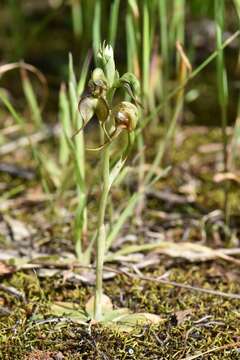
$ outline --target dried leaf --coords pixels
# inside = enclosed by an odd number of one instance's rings
[[[176,318],[177,322],[178,326],[179,325],[185,321],[189,316],[190,315],[192,314],[192,309],[185,309],[187,310],[182,310],[178,311],[174,314]]]
[[[225,249],[213,249],[209,247],[202,245],[194,243],[187,242],[177,243],[163,241],[154,252],[164,254],[172,257],[176,257],[183,258],[187,260],[192,262],[199,261],[205,261],[213,259],[220,257],[225,256]]]
[[[122,308],[113,310],[109,313],[104,315],[102,322],[106,322],[107,323],[113,321],[113,322],[117,322],[119,321],[128,314],[130,314],[130,310],[127,308]]]
[[[135,314],[131,314],[124,317],[126,318],[121,319],[121,321],[136,324],[142,325],[149,324],[147,325],[154,324],[158,324],[161,322],[165,321],[165,319],[163,319],[159,316],[155,314],[149,313],[137,313]]]
[[[2,275],[9,274],[13,273],[15,270],[16,269],[12,266],[8,265],[3,262],[0,262],[0,276]]]
[[[104,293],[102,296],[102,310],[103,318],[105,314],[107,314],[113,310],[113,307],[111,299],[106,295]],[[85,306],[85,309],[88,314],[92,317],[93,317],[94,313],[94,306],[95,296],[92,296],[88,301]]]
[[[39,269],[37,273],[40,278],[51,277],[55,276],[59,271],[58,269],[54,269],[42,268],[43,269]]]
[[[111,318],[111,322],[107,322],[106,325],[114,328],[120,331],[127,332],[131,332],[137,326],[152,325],[156,325],[160,323],[165,322],[166,320],[155,314],[149,313],[129,313],[128,309],[123,309],[128,312],[126,313],[128,314],[123,314],[119,316],[114,319],[114,317]]]
[[[24,360],[52,360],[54,359],[59,360],[63,359],[63,357],[59,357],[60,355],[59,356],[57,355],[61,353],[59,353],[50,351],[34,350],[33,350],[24,357]]]
[[[51,306],[50,310],[52,315],[59,316],[59,317],[66,316],[71,320],[78,323],[86,323],[88,319],[88,318],[84,311],[80,308],[78,304],[76,304],[69,302],[56,302],[51,305]]]
[[[36,231],[36,230],[26,224],[21,221],[14,219],[7,215],[6,216],[5,214],[4,219],[10,228],[11,228],[11,232],[12,236],[15,241],[20,241],[28,238],[33,235]]]
[[[240,176],[236,174],[229,172],[225,172],[227,173],[219,173],[215,174],[213,180],[217,183],[218,183],[230,180],[234,181],[238,183],[240,183]]]

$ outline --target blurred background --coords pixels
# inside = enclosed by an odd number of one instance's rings
[[[94,52],[98,46],[99,42],[105,40],[114,46],[117,65],[120,71],[131,70],[142,80],[143,92],[147,89],[148,103],[150,110],[162,100],[167,92],[175,86],[177,74],[176,65],[178,58],[175,46],[176,40],[180,41],[184,46],[193,68],[200,64],[216,48],[215,34],[216,28],[215,23],[214,0],[174,0],[170,1],[148,0],[101,0],[1,0],[0,27],[0,58],[1,64],[22,60],[35,66],[45,74],[50,90],[46,108],[49,112],[55,111],[60,83],[68,78],[68,53],[72,52],[77,74],[81,69],[88,53],[91,57],[91,67],[94,61]],[[217,115],[219,111],[217,98],[215,65],[213,61],[204,72],[204,76],[197,77],[191,85],[191,91],[186,93],[186,103],[189,111],[185,113],[184,120],[188,123],[215,125],[219,124]],[[234,40],[225,51],[225,60],[228,76],[228,83],[230,92],[228,110],[230,122],[234,121],[236,114],[236,106],[239,88],[238,41]],[[237,1],[225,0],[223,32],[223,41],[239,28],[239,23]],[[20,84],[17,80],[18,74],[16,72],[1,79],[1,86],[10,91],[16,104],[21,107],[22,90]]]

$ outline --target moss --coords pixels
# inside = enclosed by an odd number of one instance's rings
[[[27,298],[27,303],[23,304],[20,300],[1,292],[0,296],[5,300],[5,306],[11,309],[11,314],[2,318],[0,324],[0,338],[2,350],[1,359],[26,359],[35,350],[54,353],[61,352],[66,359],[172,359],[187,355],[205,351],[214,347],[228,344],[237,341],[240,335],[239,301],[160,284],[155,282],[133,279],[120,275],[105,283],[105,293],[110,296],[115,306],[128,307],[133,311],[153,312],[162,316],[166,321],[158,326],[147,326],[137,327],[130,333],[124,333],[99,325],[83,327],[77,324],[63,323],[45,323],[37,325],[36,320],[50,318],[49,303],[56,301],[74,301],[82,308],[94,289],[90,286],[74,286],[63,282],[60,277],[45,279],[38,282],[34,274],[20,272],[10,277],[6,284],[15,286],[25,293]],[[202,287],[218,289],[222,291],[240,293],[240,282],[235,280],[239,275],[234,268],[225,271],[224,264],[220,262],[194,265],[183,262],[177,265],[173,263],[169,270],[171,280],[187,283]],[[236,349],[229,349],[213,353],[203,359],[238,359],[239,354]],[[162,266],[148,275],[159,276],[165,271],[168,264],[167,258],[162,257]],[[189,310],[189,314],[179,322],[178,317],[179,311]]]
[[[74,302],[82,308],[93,292],[93,286],[80,283],[75,285],[65,280],[61,271],[55,277],[40,279],[33,271],[19,272],[4,278],[5,285],[13,286],[25,294],[27,303],[0,290],[0,305],[10,311],[10,315],[0,317],[0,359],[9,360],[57,359],[58,354],[63,354],[64,359],[117,359],[145,359],[154,360],[167,359],[175,360],[220,346],[239,341],[240,331],[239,301],[161,284],[151,281],[144,281],[121,275],[116,276],[113,280],[104,282],[105,292],[112,300],[115,307],[128,307],[134,312],[150,312],[160,315],[165,321],[161,325],[136,327],[131,333],[125,333],[99,325],[82,326],[66,322],[47,322],[51,317],[50,305],[56,301]],[[142,216],[147,229],[166,232],[170,229],[170,237],[177,241],[181,240],[184,232],[185,220],[202,219],[203,215],[213,210],[222,208],[223,200],[223,191],[220,185],[216,185],[212,180],[211,166],[209,164],[206,172],[202,171],[201,165],[205,163],[205,154],[197,153],[199,161],[196,168],[191,168],[190,157],[195,155],[199,146],[207,143],[220,141],[220,131],[214,129],[206,135],[194,134],[187,138],[175,154],[172,160],[174,166],[171,175],[154,186],[160,189],[170,189],[176,193],[181,185],[188,181],[189,174],[197,179],[199,183],[195,204],[168,204],[156,198],[148,199],[146,208],[179,214],[179,222],[165,224],[165,220],[157,221],[147,210]],[[51,254],[59,254],[65,250],[69,251],[73,250],[71,227],[72,218],[65,220],[65,212],[61,213],[61,206],[67,203],[69,212],[73,206],[71,195],[66,194],[64,199],[55,204],[59,211],[47,204],[32,206],[31,211],[26,207],[10,215],[32,225],[38,230],[31,243],[23,245]],[[160,265],[151,271],[145,271],[146,275],[157,277],[167,272],[171,280],[196,286],[219,290],[223,292],[240,293],[239,270],[234,266],[218,261],[196,264],[190,264],[185,261],[161,257]],[[205,355],[203,359],[239,359],[239,352],[235,349],[226,349]],[[125,188],[113,190],[113,197],[116,203],[125,201],[132,185],[126,184]],[[230,200],[233,212],[239,211],[238,196],[239,189],[232,187],[230,193]],[[192,227],[188,238],[195,241],[201,236],[199,227]],[[95,201],[90,201],[91,224],[95,221],[96,205]],[[127,233],[136,233],[134,222],[123,230]],[[138,242],[145,241],[145,232],[138,234]],[[209,244],[211,241],[211,229],[206,228]],[[187,164],[186,172],[188,176],[184,178],[183,164]],[[185,317],[183,311],[189,313]]]

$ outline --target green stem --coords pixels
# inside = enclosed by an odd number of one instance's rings
[[[103,292],[102,288],[103,282],[103,270],[104,258],[106,242],[106,237],[105,224],[104,224],[106,209],[108,196],[110,188],[109,183],[109,173],[110,151],[109,146],[107,146],[103,152],[102,159],[102,172],[103,186],[99,206],[98,220],[98,224],[97,231],[98,229],[97,240],[96,268],[96,288],[95,293],[94,316],[95,320],[99,321],[102,317],[102,296]]]
[[[74,36],[78,39],[81,37],[82,33],[82,12],[81,7],[80,0],[73,0],[71,5],[72,15],[72,22],[73,26]]]
[[[169,75],[169,43],[168,45],[169,37],[168,31],[167,16],[167,1],[165,0],[161,0],[158,2],[159,10],[160,29],[161,43],[161,53],[163,60],[162,72],[162,76],[163,80],[161,84],[161,93],[163,102],[165,102],[166,98],[166,94],[168,93]],[[167,100],[164,109],[164,118],[165,122],[167,122],[169,118],[170,110],[169,103]]]
[[[148,2],[149,1],[145,0],[143,2],[143,42],[142,47],[143,45],[142,64],[142,79],[143,77],[142,84],[142,90],[144,102],[146,105],[147,100],[147,96],[149,88],[149,73],[150,53],[150,43],[149,34],[150,30],[149,19]]]
[[[223,37],[224,29],[224,24],[225,2],[222,0],[215,0],[214,4],[215,6],[216,37],[217,48],[219,51],[217,58],[217,81],[219,102],[221,111],[222,142],[223,144],[223,154],[224,172],[228,172],[228,154],[227,147],[228,143],[227,130],[227,117],[228,95],[228,84],[226,68],[224,58],[224,53],[221,47]],[[229,215],[230,211],[229,196],[229,184],[225,182],[224,189],[224,209],[225,221],[226,225],[229,225]]]
[[[96,0],[95,2],[95,6],[93,22],[93,46],[95,62],[96,62],[97,53],[101,42],[101,2],[100,0]]]

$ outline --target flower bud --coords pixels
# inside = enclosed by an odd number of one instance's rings
[[[90,94],[95,97],[105,96],[107,89],[107,82],[106,78],[102,69],[98,68],[97,68],[92,72],[92,76],[88,83],[88,89]]]
[[[103,80],[101,81],[106,82],[106,78],[104,74],[104,71],[100,68],[95,68],[92,73],[92,76],[91,77],[94,82],[99,80]]]
[[[131,90],[133,94],[133,97],[141,95],[140,94],[140,85],[139,81],[133,73],[128,72],[121,76],[121,78],[119,80],[121,84],[126,85],[126,84],[129,85]]]
[[[99,67],[103,69],[105,75],[108,81],[109,86],[112,87],[115,77],[115,65],[113,51],[112,47],[109,45],[107,45],[103,44],[103,45],[99,50],[97,56],[97,63]]]
[[[139,112],[137,107],[133,104],[129,102],[125,101],[123,101],[117,105],[113,108],[111,116],[115,121],[116,127],[123,128],[121,129],[126,129],[130,132],[134,130],[136,128],[139,117]]]

